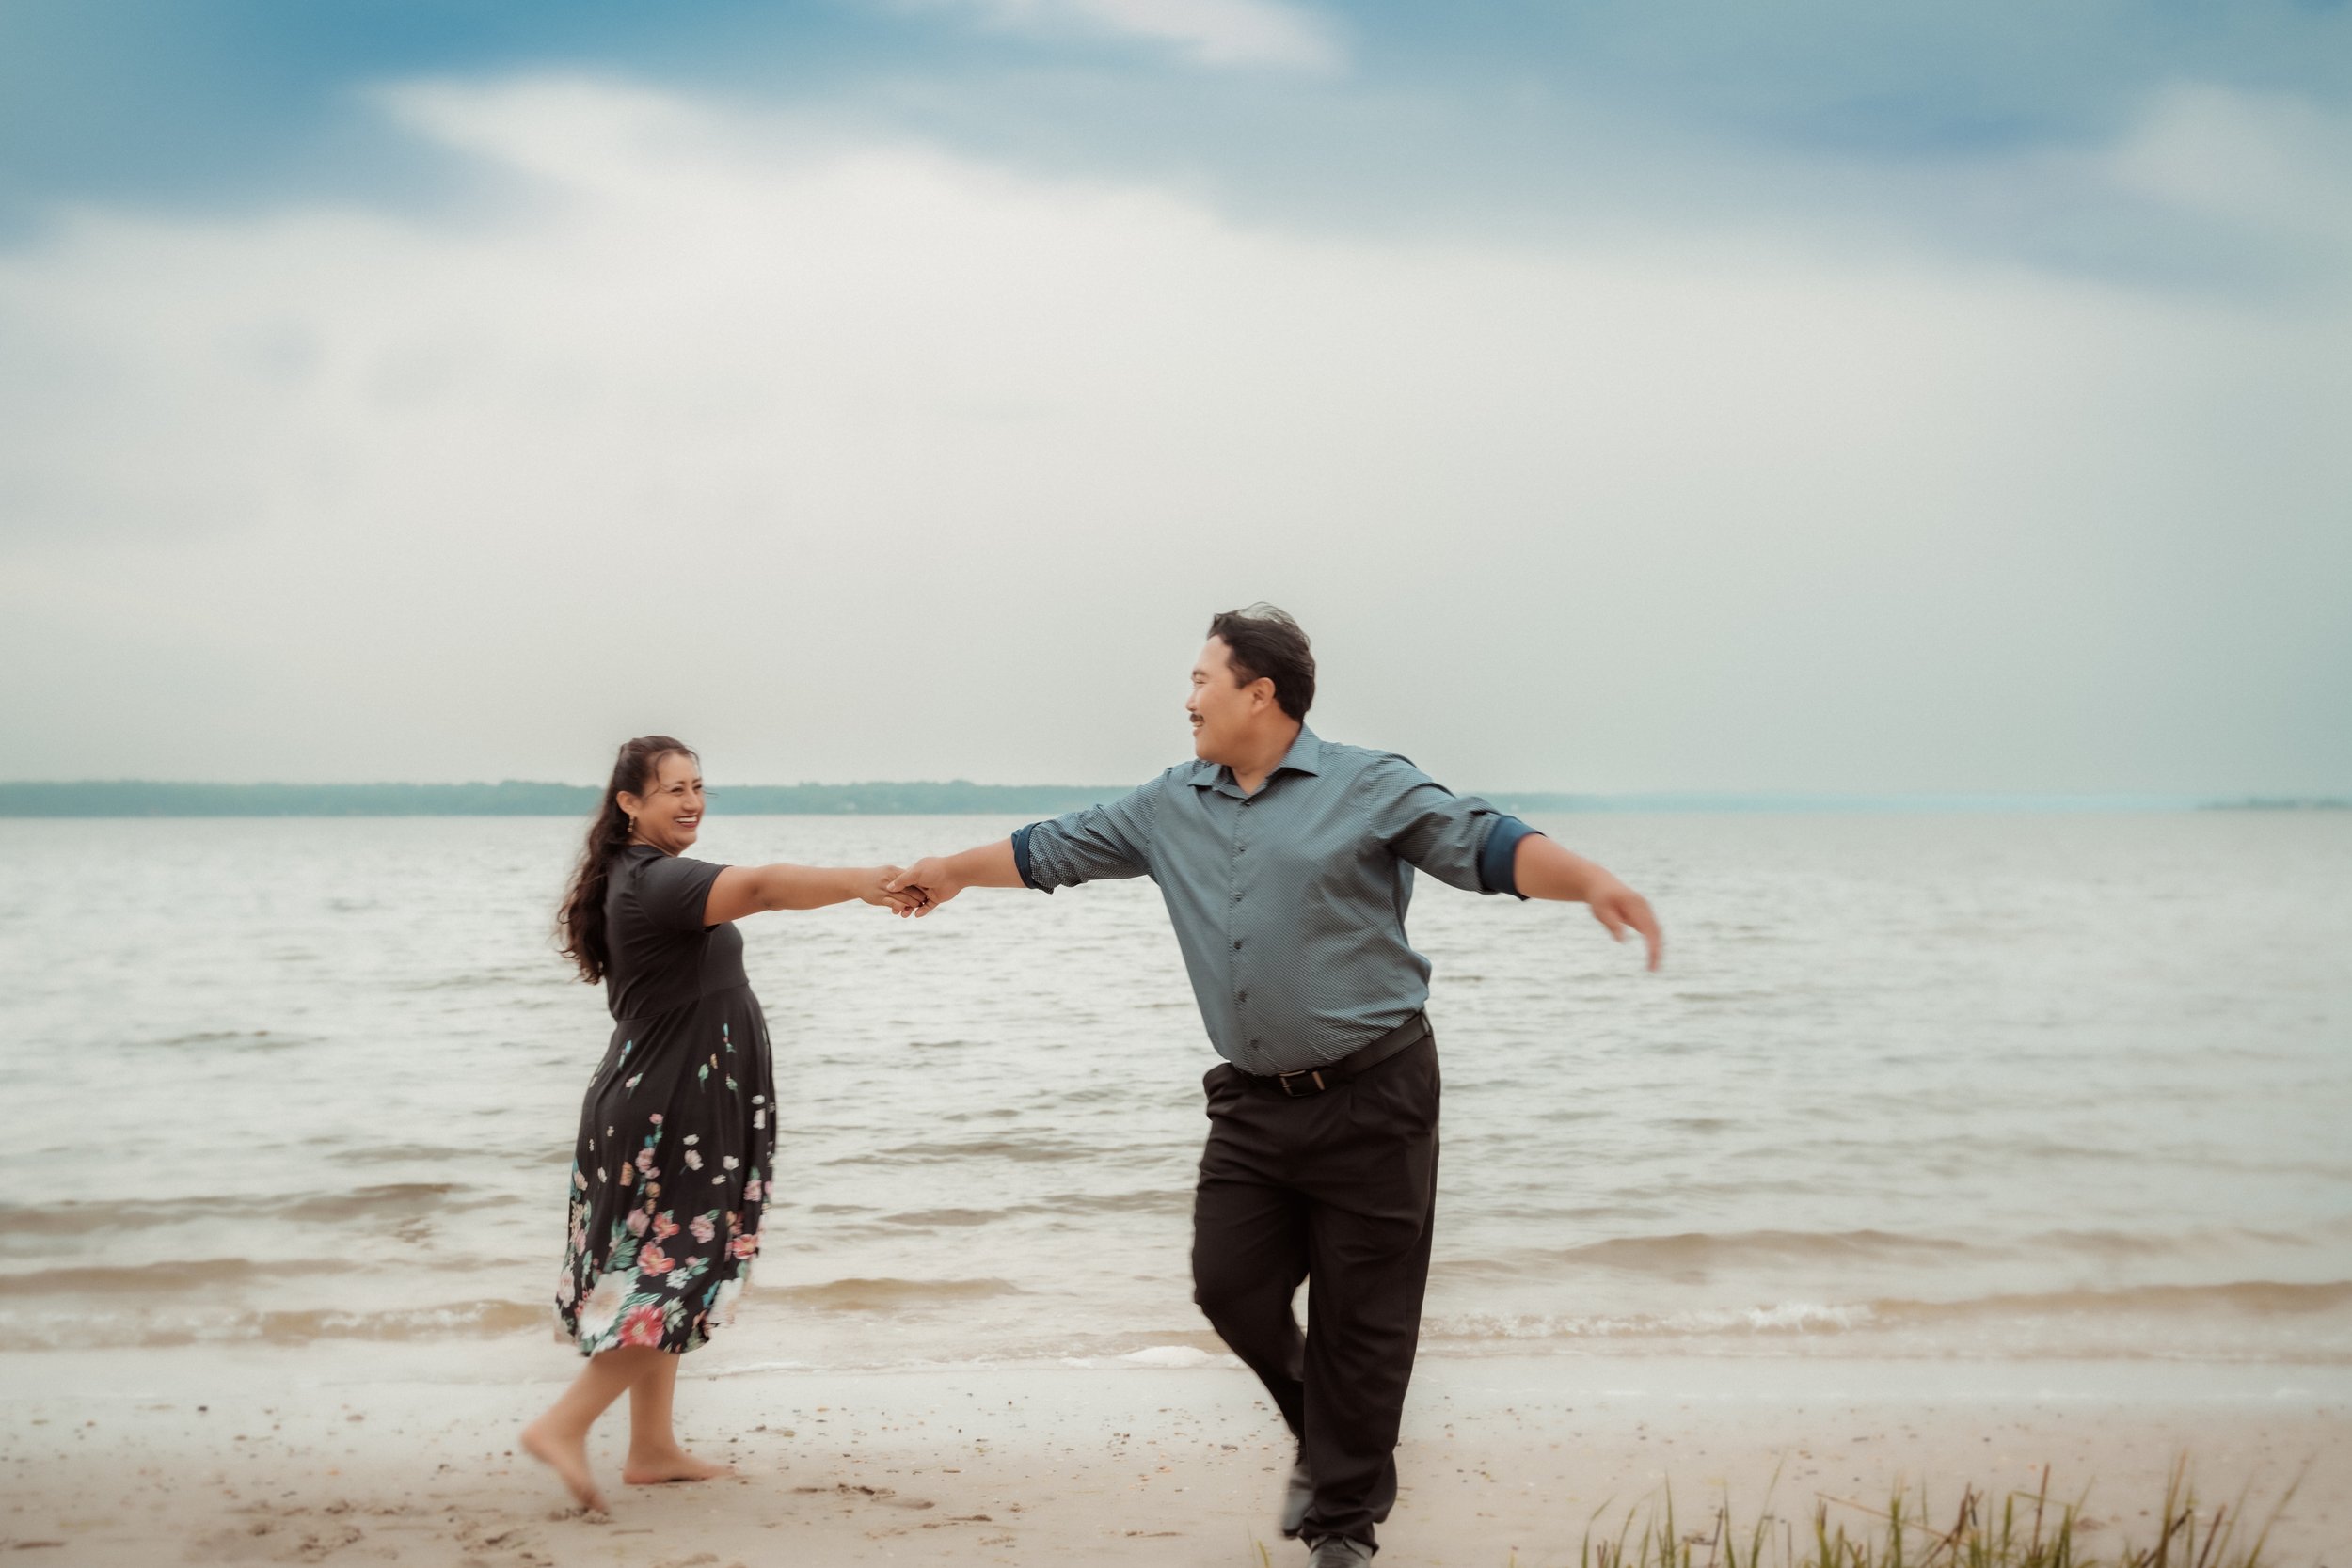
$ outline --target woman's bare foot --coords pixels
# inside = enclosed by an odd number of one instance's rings
[[[555,1471],[580,1508],[593,1513],[610,1513],[607,1502],[595,1481],[586,1457],[584,1435],[567,1435],[552,1430],[544,1419],[523,1428],[519,1440],[528,1453]]]
[[[732,1465],[702,1462],[680,1449],[673,1448],[667,1451],[641,1457],[633,1452],[626,1461],[622,1474],[625,1483],[634,1485],[699,1481],[734,1473]]]

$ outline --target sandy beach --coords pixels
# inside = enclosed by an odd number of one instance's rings
[[[552,1394],[567,1364],[543,1348],[507,1342],[11,1355],[0,1444],[0,1545],[27,1561],[711,1565],[926,1560],[1246,1564],[1304,1558],[1269,1527],[1287,1449],[1248,1374],[1230,1365],[835,1372],[745,1368],[687,1377],[681,1427],[693,1447],[739,1465],[739,1475],[697,1487],[629,1488],[617,1484],[619,1424],[599,1429],[597,1456],[614,1502],[609,1520],[579,1515],[512,1442],[517,1422]],[[2174,1459],[2185,1452],[2209,1502],[2250,1491],[2256,1514],[2302,1476],[2272,1538],[2279,1562],[2342,1562],[2352,1557],[2352,1397],[2340,1369],[1548,1358],[1434,1360],[1422,1368],[1401,1452],[1404,1496],[1384,1538],[1384,1563],[1573,1564],[1588,1519],[1617,1523],[1671,1493],[1688,1529],[1726,1493],[1742,1520],[1764,1508],[1804,1528],[1818,1499],[1858,1529],[1893,1486],[1926,1484],[1939,1508],[1963,1488],[2029,1489],[2046,1464],[2064,1497],[2082,1495],[2094,1544],[2144,1534]]]

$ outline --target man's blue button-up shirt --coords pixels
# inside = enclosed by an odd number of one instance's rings
[[[1043,892],[1095,879],[1151,876],[1162,891],[1211,1041],[1222,1056],[1259,1075],[1314,1067],[1343,1058],[1410,1017],[1427,1002],[1430,964],[1406,942],[1404,923],[1416,867],[1461,889],[1517,894],[1512,865],[1518,843],[1533,830],[1477,798],[1453,795],[1400,755],[1325,742],[1306,727],[1255,795],[1244,795],[1228,767],[1195,761],[1174,767],[1119,800],[1017,830],[1011,843],[1023,881]]]

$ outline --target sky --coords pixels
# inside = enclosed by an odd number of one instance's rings
[[[1209,614],[1262,599],[1287,607],[1316,640],[1319,734],[1402,752],[1456,787],[1499,790],[2312,794],[2352,791],[2352,7],[2309,0],[1883,3],[1313,5],[1284,0],[806,0],[794,4],[19,0],[0,6],[0,777],[330,780],[599,779],[621,736],[666,731],[699,746],[713,783],[916,778],[1117,784],[1187,755],[1181,703]]]

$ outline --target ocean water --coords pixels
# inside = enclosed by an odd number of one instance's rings
[[[2185,813],[2087,816],[1587,816],[1539,823],[1649,892],[1669,929],[1669,967],[1651,976],[1576,908],[1473,897],[1423,879],[1409,928],[1437,969],[1432,1006],[1446,1079],[1439,1220],[1423,1354],[2352,1363],[2352,814]],[[0,1348],[504,1337],[544,1354],[577,1102],[607,1037],[600,993],[569,978],[548,936],[577,827],[555,819],[0,821]],[[853,1368],[993,1362],[1187,1364],[1216,1351],[1188,1296],[1188,1219],[1207,1048],[1153,888],[1140,880],[1041,895],[975,892],[920,923],[857,907],[747,921],[747,963],[774,1031],[784,1117],[769,1247],[715,1364]],[[900,861],[1002,834],[1006,819],[718,816],[697,852],[714,861]]]

